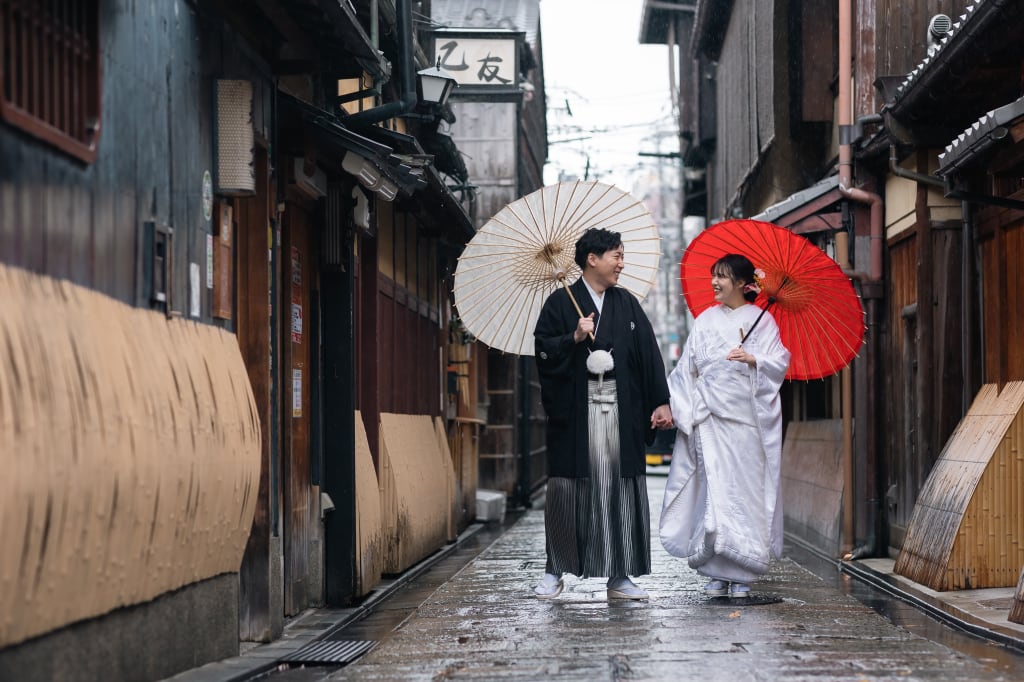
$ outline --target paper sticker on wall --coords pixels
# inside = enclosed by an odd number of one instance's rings
[[[302,338],[303,325],[302,316],[302,305],[297,303],[292,303],[291,312],[291,338],[293,343],[302,343]]]
[[[302,416],[302,369],[293,369],[292,374],[292,415],[294,419]]]
[[[191,317],[198,318],[201,314],[201,302],[200,295],[201,285],[200,268],[197,263],[190,263],[190,313]]]
[[[301,288],[302,282],[302,264],[301,255],[299,249],[295,247],[291,247],[291,282],[293,286]]]
[[[211,220],[214,200],[212,177],[209,170],[205,170],[202,179],[202,203],[204,219],[208,222]]]
[[[213,289],[214,285],[214,261],[213,234],[206,234],[207,258],[207,262],[206,285],[207,289]]]

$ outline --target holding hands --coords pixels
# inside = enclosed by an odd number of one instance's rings
[[[655,409],[651,416],[651,427],[657,429],[670,429],[673,425],[673,420],[670,408],[668,404],[663,404]]]

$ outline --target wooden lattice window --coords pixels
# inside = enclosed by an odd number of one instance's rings
[[[85,162],[91,162],[95,159],[100,127],[101,73],[99,55],[99,0],[0,0],[0,118],[32,135],[49,143]]]

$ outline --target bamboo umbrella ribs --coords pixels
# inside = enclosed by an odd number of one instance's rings
[[[576,181],[546,186],[505,206],[481,228],[465,248],[456,268],[454,287],[455,306],[464,326],[474,337],[493,348],[519,355],[534,355],[533,333],[536,320],[545,300],[559,285],[567,287],[582,274],[574,260],[576,240],[589,228],[602,228],[620,233],[625,253],[619,284],[641,300],[646,296],[657,277],[661,249],[657,226],[645,206],[629,193],[608,184]]]

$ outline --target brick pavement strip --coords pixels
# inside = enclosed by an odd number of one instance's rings
[[[434,592],[416,612],[369,654],[329,676],[331,680],[437,680],[460,679],[525,680],[555,679],[574,680],[642,679],[647,680],[986,680],[1017,679],[895,625],[787,558],[776,562],[768,576],[754,587],[754,593],[781,598],[781,602],[745,606],[724,598],[709,600],[700,590],[705,580],[681,561],[666,554],[655,536],[652,547],[653,573],[636,581],[652,595],[649,603],[607,601],[604,579],[579,580],[568,576],[562,597],[552,601],[535,600],[530,591],[544,569],[543,510],[530,510],[485,551]],[[652,515],[660,508],[660,486],[652,486]]]

